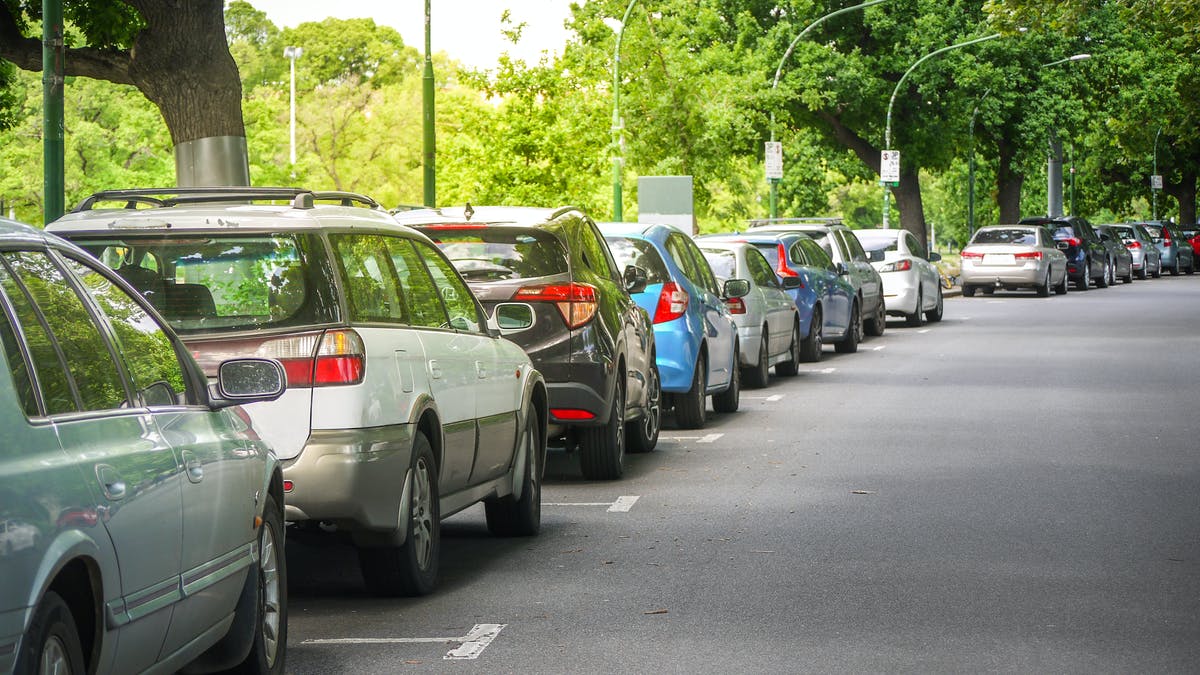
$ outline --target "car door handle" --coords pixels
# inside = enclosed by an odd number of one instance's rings
[[[478,378],[483,379],[487,379],[487,371],[486,367],[484,363],[480,361],[476,361],[474,362],[477,373]]]
[[[126,484],[115,468],[110,465],[104,464],[97,464],[95,467],[95,472],[104,493],[107,498],[114,501],[124,498],[127,489]]]
[[[440,366],[437,360],[429,360],[428,362],[430,374],[433,379],[440,379],[442,376],[442,371]]]
[[[182,451],[182,456],[188,480],[193,483],[199,483],[203,478],[203,465],[195,453],[189,450]]]

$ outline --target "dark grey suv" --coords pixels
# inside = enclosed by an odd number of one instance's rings
[[[513,207],[469,207],[396,213],[397,221],[420,229],[441,247],[507,337],[522,346],[546,379],[549,394],[550,438],[563,438],[568,448],[579,448],[583,477],[590,479],[617,479],[623,474],[623,458],[626,448],[636,452],[650,451],[656,446],[661,416],[661,387],[655,360],[654,332],[649,318],[629,295],[646,287],[646,270],[633,266],[620,270],[595,223],[581,210],[569,207],[556,210]],[[505,312],[531,312],[533,319],[531,327],[506,330]]]

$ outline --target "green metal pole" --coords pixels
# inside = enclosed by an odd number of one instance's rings
[[[43,94],[44,116],[43,123],[44,145],[44,203],[43,222],[48,223],[62,216],[65,210],[64,145],[64,55],[62,0],[43,0]]]
[[[612,171],[613,197],[613,220],[620,223],[623,219],[622,188],[621,182],[623,158],[622,137],[623,125],[619,110],[619,95],[620,81],[619,74],[620,50],[624,29],[637,0],[631,0],[623,16],[620,29],[618,31],[614,50],[613,69],[613,116],[611,129],[613,148]]]
[[[431,53],[431,0],[425,0],[425,57],[423,79],[423,157],[424,205],[431,208],[436,206],[436,148],[434,94],[434,77]]]
[[[1154,143],[1153,166],[1152,171],[1153,175],[1158,175],[1157,162],[1157,150],[1159,137],[1163,128],[1159,127],[1156,133]],[[1158,190],[1153,188],[1153,185],[1151,189],[1152,195],[1152,220],[1157,220],[1157,198]]]

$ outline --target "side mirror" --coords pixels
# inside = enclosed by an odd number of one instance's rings
[[[274,359],[252,358],[239,358],[225,361],[219,364],[215,392],[210,392],[210,404],[216,409],[230,406],[278,399],[286,390],[286,374],[282,365]]]
[[[644,268],[634,265],[629,265],[625,268],[623,277],[626,290],[631,294],[639,293],[643,291],[647,285],[648,281],[648,273]]]
[[[834,263],[834,271],[840,276],[845,276],[849,274],[849,269],[845,263],[841,262]]]
[[[934,263],[942,261],[942,256],[936,252],[931,252],[929,255],[929,261]]]
[[[534,311],[530,305],[522,303],[503,303],[496,306],[489,324],[501,333],[521,331],[532,327],[534,323]]]
[[[781,282],[784,290],[793,290],[802,287],[802,280],[797,276],[783,276]]]
[[[744,297],[750,293],[750,281],[743,279],[730,279],[724,282],[723,291],[724,297],[727,299]]]

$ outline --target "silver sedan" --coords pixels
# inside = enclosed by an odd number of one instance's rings
[[[1067,265],[1065,255],[1057,249],[1051,232],[1042,226],[998,225],[979,229],[961,253],[961,283],[964,297],[972,297],[979,288],[989,293],[998,288],[1013,290],[1020,288],[1033,288],[1040,297],[1048,296],[1052,288],[1059,295],[1067,293]]]

